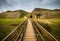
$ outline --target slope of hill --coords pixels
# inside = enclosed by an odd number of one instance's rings
[[[15,11],[9,11],[1,13],[0,14],[0,18],[19,18],[23,17],[27,14],[28,14],[26,11],[22,10],[17,10]]]
[[[38,14],[39,14],[44,18],[60,18],[60,8],[58,11],[57,9],[55,10],[43,9],[39,8],[35,8],[32,12],[31,14],[34,14],[36,16]]]

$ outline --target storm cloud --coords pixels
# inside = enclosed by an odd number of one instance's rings
[[[0,12],[6,11],[9,10],[15,10],[22,9],[27,11],[31,11],[35,8],[42,8],[55,9],[60,9],[60,0],[0,0]]]

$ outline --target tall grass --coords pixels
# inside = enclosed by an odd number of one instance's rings
[[[14,30],[17,25],[23,21],[24,21],[24,18],[19,18],[21,19],[0,19],[0,41],[5,37],[13,30]]]
[[[55,18],[51,19],[38,19],[36,20],[40,22],[42,26],[46,27],[45,24],[48,23],[51,28],[51,32],[50,33],[54,35],[52,36],[54,36],[60,41],[60,18]],[[48,21],[48,22],[47,23],[47,21]]]

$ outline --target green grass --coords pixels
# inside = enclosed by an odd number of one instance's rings
[[[47,27],[45,25],[47,20],[48,21],[50,22],[47,22],[51,28],[50,27],[51,31],[50,34],[51,32],[53,36],[54,36],[60,41],[60,18],[55,18],[53,19],[38,19],[36,20],[40,21],[41,25]]]
[[[52,30],[52,34],[57,38],[59,39],[59,41],[60,41],[60,23],[60,19],[52,19],[54,20],[50,19],[51,23],[52,22],[51,26]]]
[[[21,19],[0,19],[0,41],[5,37],[13,30],[14,30],[16,26],[20,23],[24,21],[24,18],[19,18]]]

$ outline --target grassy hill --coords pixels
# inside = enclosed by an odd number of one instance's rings
[[[60,9],[56,9],[52,10],[48,9],[36,8],[32,11],[31,15],[32,14],[35,14],[33,15],[39,14],[44,18],[60,18]]]
[[[19,18],[23,17],[28,14],[26,11],[22,10],[18,10],[14,11],[9,11],[1,13],[0,14],[0,18]]]

